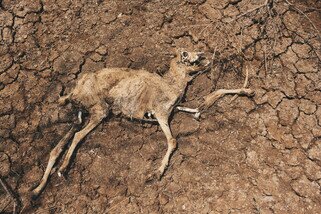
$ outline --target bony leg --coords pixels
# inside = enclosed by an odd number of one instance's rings
[[[236,89],[220,89],[216,91],[215,91],[208,95],[204,97],[204,101],[199,108],[202,110],[208,109],[210,107],[220,98],[227,94],[235,94],[231,100],[231,102],[236,99],[238,95],[252,96],[255,94],[254,90],[250,89],[247,88],[248,84],[249,74],[248,69],[246,69],[246,75],[244,83],[242,88]]]
[[[166,153],[161,163],[161,166],[159,168],[159,178],[161,178],[162,177],[164,173],[166,168],[167,168],[169,164],[170,158],[174,150],[176,149],[177,145],[176,139],[173,138],[167,141],[168,143],[168,148]]]
[[[159,169],[159,178],[161,178],[165,171],[165,170],[167,167],[168,166],[171,155],[175,149],[176,149],[177,145],[176,139],[173,138],[168,122],[168,117],[162,116],[157,116],[156,114],[156,118],[158,121],[162,130],[164,133],[167,139],[167,142],[168,146],[167,151],[163,159],[162,160],[161,165]]]
[[[247,67],[246,69],[246,74],[242,89],[246,89],[248,86],[249,75],[249,71]],[[235,94],[230,101],[231,102],[233,102],[238,96],[238,94]],[[253,92],[254,94],[254,91]]]
[[[241,89],[220,89],[204,97],[204,102],[200,108],[201,109],[203,110],[208,108],[212,106],[217,100],[227,94],[234,94],[250,96],[254,95],[254,91],[251,89],[243,88],[239,88]]]
[[[79,111],[78,114],[77,118],[78,118],[77,124],[82,124],[83,120],[82,122],[82,111]]]
[[[198,113],[199,112],[198,108],[194,109],[186,107],[177,106],[176,108],[181,111],[187,112],[190,113]]]
[[[98,106],[94,106],[90,114],[91,114],[88,124],[81,130],[75,134],[74,138],[68,151],[62,165],[61,166],[58,171],[58,175],[61,176],[65,171],[69,164],[72,154],[73,154],[76,147],[81,140],[91,131],[99,124],[106,115],[105,111],[102,107]]]
[[[200,111],[197,107],[196,109],[185,107],[177,106],[176,109],[178,109],[180,111],[189,112],[187,113],[192,113],[194,114],[194,118],[197,120],[199,119],[200,115]]]
[[[37,197],[42,191],[46,185],[52,169],[58,158],[61,154],[64,148],[67,144],[69,140],[77,130],[77,125],[73,125],[67,133],[60,141],[56,146],[50,153],[50,157],[44,174],[39,185],[32,191],[31,196],[33,199]]]

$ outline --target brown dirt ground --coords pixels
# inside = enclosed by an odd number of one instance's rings
[[[317,0],[269,0],[266,6],[253,10],[266,0],[134,0],[130,1],[104,0],[1,0],[0,7],[0,174],[20,196],[23,203],[30,187],[39,181],[45,169],[51,150],[71,125],[75,112],[71,106],[61,107],[57,106],[57,98],[63,87],[70,88],[80,73],[91,72],[106,67],[145,68],[152,72],[165,73],[172,53],[178,48],[216,52],[215,65],[210,73],[200,76],[190,85],[183,105],[191,107],[199,106],[201,97],[218,88],[236,88],[243,84],[245,67],[250,66],[250,87],[257,91],[254,98],[240,97],[230,104],[231,96],[226,96],[207,111],[199,122],[184,113],[175,113],[171,125],[179,143],[179,147],[172,157],[170,167],[161,181],[150,181],[147,176],[157,169],[166,149],[165,137],[157,125],[142,124],[118,118],[107,119],[87,137],[79,148],[68,173],[67,180],[60,179],[55,173],[41,196],[26,213],[321,213],[321,76],[320,72],[321,44],[317,31],[321,31],[321,3]],[[5,191],[0,187],[0,211],[10,213],[13,205]]]

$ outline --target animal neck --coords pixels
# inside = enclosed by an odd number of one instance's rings
[[[169,70],[164,76],[164,77],[173,87],[174,88],[180,91],[185,91],[186,88],[188,83],[189,82],[193,79],[185,73],[187,72],[178,64],[176,60],[172,60],[171,65]]]

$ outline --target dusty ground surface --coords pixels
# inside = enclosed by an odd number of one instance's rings
[[[46,166],[51,150],[71,125],[75,112],[71,106],[61,107],[57,106],[57,99],[63,87],[70,88],[80,73],[91,72],[106,67],[145,68],[152,72],[165,73],[172,54],[177,47],[216,53],[215,63],[211,72],[196,79],[189,88],[183,106],[198,107],[201,97],[218,88],[234,88],[242,85],[246,66],[250,68],[250,87],[256,90],[256,96],[252,98],[240,97],[230,104],[231,96],[224,97],[205,113],[200,121],[195,121],[192,116],[184,113],[174,114],[171,124],[180,146],[172,158],[170,167],[161,181],[148,180],[148,175],[157,169],[166,150],[166,140],[158,125],[143,124],[113,117],[105,121],[87,137],[79,148],[71,166],[66,180],[60,179],[55,173],[41,196],[27,213],[321,213],[321,108],[320,39],[317,35],[321,28],[320,1],[292,1],[274,0],[264,4],[266,0],[134,0],[130,1],[102,0],[18,0],[1,0],[0,5],[0,161],[1,175],[21,197],[23,204],[30,187],[39,181]],[[0,211],[10,213],[13,205],[5,191],[0,187]]]

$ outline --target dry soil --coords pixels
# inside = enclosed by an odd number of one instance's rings
[[[177,49],[200,50],[215,54],[214,66],[209,73],[200,76],[190,85],[182,105],[197,108],[203,96],[218,88],[236,88],[242,86],[246,67],[250,70],[249,86],[257,92],[254,98],[240,97],[230,103],[231,96],[226,96],[217,102],[197,121],[189,114],[178,112],[173,115],[171,125],[179,145],[171,160],[170,166],[161,181],[149,180],[147,176],[157,169],[166,150],[166,138],[158,126],[112,117],[104,121],[82,142],[73,161],[65,181],[54,173],[43,193],[25,213],[283,213],[321,213],[321,73],[320,69],[321,47],[320,39],[321,23],[321,3],[317,0],[191,0],[19,0],[1,0],[0,5],[0,174],[26,204],[26,197],[30,188],[40,180],[46,166],[51,150],[68,129],[76,116],[76,110],[69,105],[62,107],[58,106],[57,98],[64,87],[68,91],[81,73],[90,72],[106,67],[144,68],[161,75],[166,72],[172,55]],[[0,212],[11,213],[13,205],[5,191],[0,187]]]

